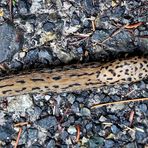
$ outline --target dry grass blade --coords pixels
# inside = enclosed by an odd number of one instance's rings
[[[99,104],[95,104],[91,106],[91,109],[105,106],[119,104],[128,103],[133,102],[144,101],[148,100],[148,98],[136,98],[138,99],[133,99],[121,101],[113,102],[105,103]]]

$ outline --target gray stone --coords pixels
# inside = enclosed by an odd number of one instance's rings
[[[53,127],[56,127],[57,125],[57,121],[55,117],[50,116],[45,118],[39,120],[39,121],[36,122],[36,124],[42,127],[42,128],[49,129]]]
[[[54,140],[50,140],[49,143],[48,143],[46,148],[55,148],[55,141]]]
[[[114,145],[114,141],[110,140],[106,140],[105,143],[104,148],[112,148]]]
[[[91,114],[90,110],[87,108],[82,108],[81,111],[82,116],[90,116]]]
[[[77,132],[77,131],[75,127],[74,126],[70,126],[67,131],[69,132],[67,133],[74,134]]]
[[[52,22],[47,21],[47,23],[46,21],[43,25],[43,28],[46,32],[50,32],[48,31],[52,32],[55,27],[55,24]]]
[[[119,128],[118,129],[116,125],[112,125],[111,127],[112,133],[116,134],[120,131]]]

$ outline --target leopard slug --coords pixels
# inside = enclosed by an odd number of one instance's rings
[[[148,78],[148,58],[144,57],[133,57],[128,59],[118,60],[101,65],[97,63],[93,63],[91,64],[78,67],[76,65],[71,67],[67,68],[64,67],[60,69],[46,70],[37,71],[35,72],[25,73],[13,75],[2,77],[0,79],[0,97],[12,96],[17,95],[29,93],[58,92],[56,93],[64,92],[69,92],[73,91],[84,90],[92,88],[97,88],[106,85],[112,85],[128,83],[140,81],[140,80]]]

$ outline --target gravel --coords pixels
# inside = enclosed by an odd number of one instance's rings
[[[35,0],[17,0],[13,5],[13,22],[11,19],[11,14],[6,0],[0,0],[0,41],[1,45],[0,54],[0,74],[17,72],[28,69],[41,68],[47,67],[54,68],[58,65],[74,63],[82,63],[92,61],[106,62],[116,58],[126,56],[127,54],[132,55],[148,54],[147,25],[147,0],[138,1],[134,0],[113,1],[103,0],[96,1],[88,0],[71,0],[67,1],[61,0],[51,1]],[[111,87],[107,86],[100,88],[91,90],[68,93],[64,93],[30,94],[4,98],[0,98],[0,147],[14,147],[20,127],[22,127],[22,131],[18,145],[20,147],[33,147],[37,148],[44,147],[50,148],[59,147],[63,148],[70,147],[89,147],[94,148],[99,147],[103,148],[118,147],[132,148],[137,147],[148,147],[148,126],[147,121],[148,105],[147,101],[132,102],[123,104],[113,105],[108,105],[103,107],[92,109],[91,106],[97,103],[111,102],[136,98],[148,98],[148,81],[144,80],[133,84],[117,85]],[[142,22],[138,27],[130,29],[121,29],[123,25],[130,24],[134,24]],[[16,126],[17,123],[26,123],[22,126]],[[131,112],[135,112],[131,123]],[[92,26],[93,21],[95,21],[95,30]]]

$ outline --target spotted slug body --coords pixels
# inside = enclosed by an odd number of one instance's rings
[[[139,81],[148,77],[148,59],[143,57],[135,57],[131,58],[122,60],[117,60],[106,64],[100,65],[97,63],[91,63],[88,65],[77,67],[76,65],[71,67],[67,68],[64,67],[60,69],[48,70],[39,71],[23,74],[13,75],[5,77],[1,77],[0,80],[0,97],[10,96],[28,93],[32,93],[55,92],[59,93],[62,92],[69,92],[73,91],[84,90],[92,88],[97,88],[106,85],[112,85],[128,83],[135,82]]]

